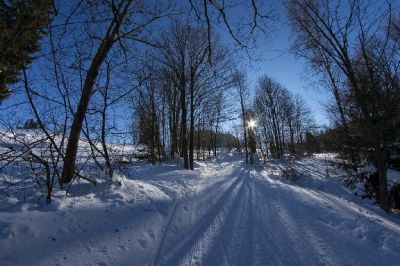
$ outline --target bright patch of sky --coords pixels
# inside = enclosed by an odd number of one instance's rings
[[[301,95],[307,105],[311,110],[313,116],[318,126],[327,126],[329,122],[322,104],[326,99],[330,97],[326,90],[316,85],[317,77],[307,69],[307,62],[303,59],[295,57],[289,50],[293,39],[293,34],[288,23],[286,11],[281,1],[274,1],[273,7],[276,20],[272,28],[272,33],[267,37],[258,42],[257,51],[259,62],[253,62],[254,69],[248,69],[248,79],[253,89],[257,83],[257,79],[261,76],[265,74],[275,79],[294,94]]]

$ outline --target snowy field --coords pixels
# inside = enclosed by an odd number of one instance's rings
[[[113,181],[104,181],[95,186],[82,181],[72,186],[67,197],[63,191],[56,191],[51,205],[24,203],[10,197],[2,199],[0,214],[0,265],[227,265],[398,265],[400,261],[400,217],[385,213],[370,201],[355,196],[340,183],[331,177],[341,174],[324,160],[324,156],[314,157],[294,162],[293,166],[302,176],[296,184],[281,179],[281,163],[269,162],[265,167],[246,165],[242,162],[242,157],[229,155],[203,163],[197,163],[195,171],[184,170],[174,165],[135,165],[127,166],[117,174]]]

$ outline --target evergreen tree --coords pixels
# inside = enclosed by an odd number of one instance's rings
[[[0,103],[11,94],[7,85],[17,82],[19,75],[23,68],[27,68],[34,58],[31,56],[41,48],[39,42],[45,33],[44,28],[48,23],[51,12],[51,0],[0,0],[0,90]]]

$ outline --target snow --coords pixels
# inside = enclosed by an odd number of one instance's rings
[[[57,191],[50,205],[32,202],[23,204],[18,198],[12,196],[4,199],[0,209],[0,265],[317,265],[324,264],[347,265],[397,265],[400,258],[400,221],[398,216],[386,214],[369,200],[362,200],[333,178],[341,172],[327,163],[324,156],[317,156],[293,162],[292,167],[302,174],[300,180],[294,183],[283,180],[280,175],[284,162],[270,161],[265,167],[245,165],[242,157],[235,155],[225,155],[217,159],[196,163],[195,171],[184,170],[175,165],[128,165],[117,173],[113,180],[105,180],[94,186],[82,181],[72,186],[67,197],[63,191]]]
[[[393,169],[388,169],[387,174],[388,186],[390,186],[390,187],[394,184],[400,184],[400,171],[397,171]]]
[[[395,184],[400,184],[400,171],[398,171],[394,169],[389,168],[387,171],[387,187],[389,192]],[[369,176],[370,175],[377,172],[377,170],[375,166],[371,163],[368,163],[362,167],[360,171],[360,172],[365,174]],[[362,190],[362,193],[359,193],[362,195],[364,192],[364,182],[357,185],[361,186],[360,187],[360,190]]]

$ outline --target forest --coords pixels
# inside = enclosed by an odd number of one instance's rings
[[[83,223],[89,211],[75,217],[64,208],[72,208],[78,214],[84,204],[96,208],[123,210],[132,204],[152,216],[148,221],[159,221],[157,229],[144,228],[145,215],[120,214],[118,222],[138,221],[132,235],[152,232],[146,239],[140,238],[132,254],[141,248],[152,251],[125,261],[111,248],[101,262],[91,250],[68,261],[67,245],[58,257],[60,265],[218,265],[271,264],[298,265],[363,263],[363,255],[376,251],[376,266],[384,256],[388,265],[399,259],[400,210],[400,4],[395,1],[350,0],[346,1],[304,0],[261,1],[255,0],[165,0],[71,0],[2,0],[0,6],[0,250],[8,250],[0,258],[1,265],[26,265],[28,261],[11,254],[12,244],[24,224],[17,215],[47,220],[45,211],[39,215],[33,211],[52,208],[56,219],[62,213]],[[293,217],[328,212],[338,224],[321,229],[324,237],[345,226],[344,235],[333,244],[351,238],[348,254],[332,255],[340,249],[332,246],[327,256],[318,249],[285,258],[286,254],[263,252],[258,243],[268,243],[278,238],[253,240],[268,234],[252,232],[272,225],[264,218],[272,214],[267,206],[279,201]],[[269,68],[256,69],[260,61],[272,59],[272,54],[266,48],[286,27],[289,38],[277,40],[282,54],[301,63],[307,89],[287,86],[287,80],[277,78]],[[72,223],[52,227],[54,241],[60,237],[57,230],[68,227],[64,237],[74,244],[78,237],[66,237],[77,232],[69,228]],[[53,256],[40,255],[32,265],[57,264]],[[282,249],[302,248],[303,242],[294,239],[292,248],[288,241]],[[309,93],[323,98],[323,102],[310,105]],[[365,223],[352,226],[354,215],[364,216]],[[38,223],[32,229],[43,233],[48,222]],[[107,231],[109,227],[93,223],[91,230]],[[231,227],[250,228],[235,237]],[[221,244],[213,244],[217,236],[209,232],[220,232]],[[346,209],[355,204],[360,211],[355,214]],[[297,193],[309,198],[306,203],[296,198]],[[345,208],[332,214],[328,206]],[[108,221],[107,215],[100,213],[96,219]],[[185,209],[191,209],[194,214],[185,217]],[[288,233],[278,225],[275,232]],[[293,76],[288,65],[285,76]],[[282,190],[281,194],[274,192],[274,185]],[[313,201],[326,203],[317,208]],[[277,208],[277,217],[286,212]],[[33,254],[27,245],[20,248]],[[287,206],[300,206],[299,216],[296,209]],[[290,219],[280,223],[289,227]],[[372,221],[379,220],[385,225],[377,225]],[[180,225],[178,216],[187,222]],[[113,232],[121,233],[122,225]],[[297,223],[311,221],[293,219]],[[358,249],[361,255],[352,257]],[[52,249],[48,243],[41,247]]]

